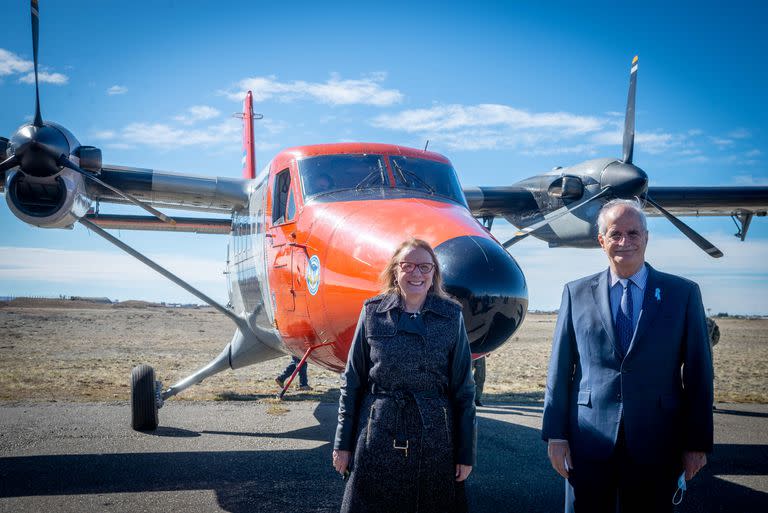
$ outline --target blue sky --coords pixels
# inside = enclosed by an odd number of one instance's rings
[[[257,101],[254,109],[266,117],[255,125],[258,167],[282,148],[293,145],[356,140],[424,146],[450,157],[464,185],[505,185],[559,165],[574,164],[593,157],[618,157],[631,58],[639,53],[635,162],[649,174],[652,185],[768,185],[765,89],[768,85],[763,59],[768,8],[761,2],[644,2],[625,7],[606,2],[548,2],[544,8],[535,2],[204,2],[152,1],[113,2],[41,0],[40,64],[45,78],[40,91],[43,118],[64,124],[82,143],[101,147],[107,163],[216,176],[240,176],[240,124],[230,115],[240,109],[243,90],[253,88]],[[79,226],[72,230],[46,230],[25,226],[0,206],[0,295],[71,294],[189,302],[190,296]],[[684,219],[727,253],[720,261],[709,258],[662,220],[652,218],[648,260],[657,267],[700,282],[707,308],[714,312],[768,313],[768,222],[756,218],[744,244],[732,236],[736,228],[728,218]],[[34,110],[34,86],[28,83],[32,55],[28,4],[16,1],[5,5],[0,54],[0,134],[9,138]],[[121,232],[120,237],[220,300],[225,300],[225,237]],[[531,237],[511,250],[528,277],[532,308],[556,308],[564,282],[605,267],[600,250],[551,249]],[[512,228],[499,221],[493,230],[502,239]]]

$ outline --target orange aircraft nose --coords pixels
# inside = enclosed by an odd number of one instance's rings
[[[397,200],[348,202],[317,205],[310,239],[330,241],[319,256],[325,264],[322,282],[324,309],[328,319],[338,320],[349,315],[348,310],[356,310],[347,327],[337,332],[341,339],[349,338],[363,300],[376,294],[380,287],[379,276],[399,244],[410,237],[422,239],[430,243],[436,251],[447,290],[462,303],[465,321],[473,353],[485,353],[494,350],[508,340],[520,325],[527,311],[528,297],[524,275],[515,260],[487,232],[466,209],[456,204],[422,199],[407,198]],[[357,308],[344,307],[354,301]],[[336,323],[339,328],[348,323]]]

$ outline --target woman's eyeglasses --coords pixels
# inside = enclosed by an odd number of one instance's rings
[[[431,263],[422,263],[402,262],[398,262],[398,265],[401,271],[405,273],[412,273],[417,267],[422,274],[428,274],[432,272],[435,268],[435,264]]]

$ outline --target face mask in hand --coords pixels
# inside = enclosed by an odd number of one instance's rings
[[[685,477],[685,471],[683,471],[679,477],[677,482],[678,488],[673,496],[672,501],[673,505],[679,505],[682,501],[685,492],[687,488]]]

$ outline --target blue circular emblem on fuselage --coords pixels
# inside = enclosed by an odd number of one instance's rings
[[[319,289],[320,279],[320,262],[318,256],[314,255],[309,259],[306,275],[306,280],[309,291],[311,295],[315,295]]]

